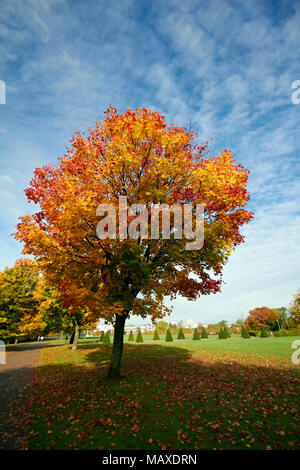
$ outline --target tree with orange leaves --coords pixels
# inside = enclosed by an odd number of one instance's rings
[[[275,329],[279,329],[279,323],[278,325],[279,316],[278,312],[274,309],[269,308],[265,306],[260,308],[255,308],[249,311],[249,315],[245,321],[245,328],[252,330],[271,329],[271,330]]]
[[[89,131],[87,136],[77,133],[71,141],[71,146],[56,166],[50,165],[37,169],[26,193],[28,200],[40,205],[40,210],[35,215],[22,217],[17,229],[16,238],[24,242],[24,253],[30,253],[37,258],[48,280],[70,299],[79,298],[92,312],[114,324],[114,340],[109,377],[119,377],[125,320],[132,315],[151,316],[153,321],[163,317],[167,311],[163,302],[164,296],[174,297],[179,294],[191,300],[201,295],[219,292],[222,281],[222,269],[234,247],[244,240],[239,228],[252,218],[252,213],[245,209],[249,196],[247,192],[248,171],[235,162],[233,155],[227,149],[217,156],[209,156],[205,145],[198,145],[194,131],[168,124],[160,113],[145,109],[129,110],[122,114],[112,107],[107,110],[104,120]],[[139,236],[135,239],[117,235],[113,238],[99,239],[96,232],[98,220],[96,213],[99,204],[111,204],[115,209],[117,222],[120,218],[119,201],[120,196],[126,197],[129,204],[144,204],[149,212],[153,205],[164,204],[193,205],[200,204],[204,205],[205,239],[202,249],[186,250],[187,237],[165,239],[162,235],[156,239]],[[129,216],[125,229],[125,233],[131,221]]]
[[[71,282],[68,286],[64,285],[64,292],[60,291],[49,285],[44,278],[41,278],[35,293],[35,297],[38,301],[38,311],[47,325],[45,331],[50,332],[54,332],[63,331],[67,334],[71,333],[70,343],[74,352],[77,348],[79,335],[81,329],[95,329],[98,322],[98,316],[89,310],[85,305],[85,299],[76,297],[76,293]]]

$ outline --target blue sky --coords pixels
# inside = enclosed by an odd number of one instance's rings
[[[108,1],[18,0],[1,0],[0,47],[0,79],[6,83],[6,104],[0,104],[0,128],[1,268],[12,265],[20,255],[21,247],[11,236],[19,216],[32,211],[25,198],[23,190],[28,185],[35,167],[52,162],[62,155],[74,130],[86,129],[103,117],[103,112],[111,103],[121,111],[141,106],[154,108],[179,124],[193,123],[203,141],[214,137],[209,148],[217,153],[225,148],[232,150],[239,162],[251,169],[249,187],[251,194],[250,208],[255,212],[255,219],[243,230],[247,241],[235,251],[224,271],[223,293],[190,302],[180,298],[174,302],[173,320],[192,318],[203,323],[214,322],[224,319],[231,321],[246,315],[250,308],[265,305],[272,307],[288,304],[299,287],[300,241],[299,178],[300,106],[292,103],[292,82],[300,79],[300,1],[243,1],[117,0]]]

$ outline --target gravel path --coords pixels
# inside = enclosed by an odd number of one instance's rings
[[[47,343],[38,342],[23,345],[9,346],[9,350],[6,354],[6,365],[0,364],[0,449],[18,449],[20,446],[20,441],[24,437],[26,420],[26,404],[30,395],[34,373],[40,362],[41,350]]]

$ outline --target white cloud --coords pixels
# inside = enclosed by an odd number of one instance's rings
[[[236,250],[224,271],[225,286],[222,294],[203,298],[196,302],[176,301],[174,317],[193,318],[204,322],[235,318],[255,305],[267,304],[271,306],[286,304],[300,283],[299,276],[299,117],[300,107],[291,103],[291,82],[299,78],[300,2],[295,2],[287,8],[285,1],[275,10],[259,1],[237,5],[229,1],[184,2],[177,0],[145,4],[131,0],[112,2],[91,1],[88,9],[81,1],[74,6],[69,0],[31,0],[25,4],[20,0],[10,0],[1,5],[0,37],[4,40],[0,52],[3,78],[7,85],[7,105],[0,107],[1,165],[0,191],[2,207],[1,245],[8,256],[3,258],[2,265],[19,256],[19,247],[9,237],[17,217],[28,210],[23,193],[35,167],[54,160],[62,154],[74,130],[91,126],[94,120],[102,118],[104,109],[111,103],[123,110],[128,107],[147,106],[162,112],[179,124],[188,124],[191,119],[199,131],[199,139],[203,141],[215,136],[211,146],[214,152],[230,147],[239,162],[251,169],[249,184],[252,197],[250,204],[256,217],[245,230],[246,243]]]

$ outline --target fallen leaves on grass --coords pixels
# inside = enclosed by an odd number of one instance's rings
[[[106,369],[103,355],[107,354],[106,349],[81,349],[75,355],[62,347],[44,351],[44,361],[39,375],[35,403],[35,414],[32,426],[34,432],[30,437],[30,448],[57,449],[109,449],[113,447],[119,449],[263,449],[299,448],[299,376],[297,370],[276,359],[247,355],[240,355],[231,352],[205,353],[193,356],[180,349],[155,346],[144,346],[142,351],[135,346],[126,346],[122,373],[127,376],[115,385],[105,380]]]

